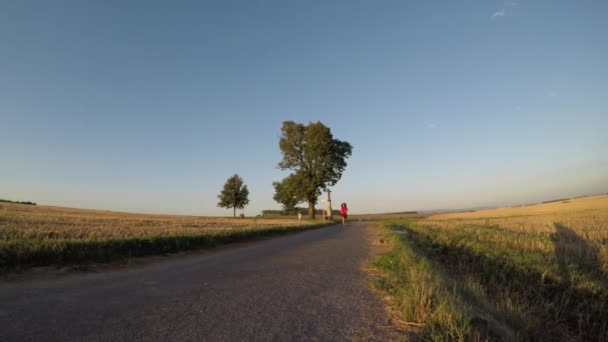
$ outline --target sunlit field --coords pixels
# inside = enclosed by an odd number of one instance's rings
[[[380,268],[386,270],[389,275],[381,287],[387,290],[399,291],[397,305],[409,320],[418,321],[426,325],[429,336],[451,339],[495,339],[508,338],[542,340],[602,341],[608,340],[608,196],[604,195],[557,201],[544,204],[471,212],[440,214],[417,220],[391,220],[382,222],[388,228],[396,249],[379,261]],[[424,264],[424,277],[418,266],[406,271],[391,267],[395,262],[406,258],[414,265]],[[427,284],[427,291],[412,291],[412,281]]]
[[[4,269],[25,266],[87,262],[88,261],[108,261],[118,258],[207,247],[251,237],[269,235],[317,226],[322,222],[316,221],[291,219],[233,218],[137,214],[6,203],[0,203],[0,268]]]
[[[299,221],[292,219],[265,219],[261,218],[251,219],[191,216],[169,215],[158,215],[138,214],[44,206],[32,206],[13,204],[0,204],[0,241],[14,238],[53,239],[69,238],[84,239],[107,239],[131,237],[140,237],[150,235],[163,236],[196,234],[205,231],[229,230],[243,228],[264,228],[281,226],[306,225],[311,223],[305,220]]]
[[[506,245],[515,250],[523,252],[537,252],[552,256],[563,252],[570,257],[576,257],[579,262],[593,264],[604,272],[608,271],[608,196],[604,195],[562,201],[546,204],[534,205],[525,207],[500,209],[475,212],[442,214],[429,217],[419,222],[420,225],[447,230],[461,228],[473,230],[477,227],[487,227],[491,229],[492,234],[482,231],[478,231],[477,240],[485,242]]]

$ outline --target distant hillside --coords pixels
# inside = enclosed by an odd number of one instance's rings
[[[450,213],[463,212],[473,212],[483,210],[494,209],[498,207],[496,206],[477,206],[479,207],[475,207],[456,209],[447,209],[425,210],[421,210],[419,211],[420,213],[429,214]]]
[[[563,198],[553,199],[543,201],[527,203],[523,204],[517,204],[501,206],[481,206],[465,208],[455,209],[446,209],[424,210],[417,211],[421,214],[429,215],[455,213],[462,213],[483,211],[495,209],[506,208],[516,208],[520,207],[533,206],[541,204],[547,204],[568,201],[576,199],[606,195],[608,195],[608,193],[601,193],[599,194],[595,194],[585,195],[567,198]]]
[[[608,195],[598,195],[596,196],[580,197],[576,198],[547,201],[537,204],[513,207],[506,207],[470,212],[461,211],[461,212],[440,213],[430,216],[431,219],[468,219],[493,218],[515,216],[537,215],[544,214],[570,212],[584,210],[603,210],[608,208]]]
[[[405,212],[392,213],[374,214],[362,214],[350,215],[350,218],[360,220],[372,220],[391,219],[414,218],[420,218],[426,216],[423,214],[421,214],[415,211],[407,211]]]

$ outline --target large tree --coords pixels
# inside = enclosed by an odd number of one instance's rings
[[[244,183],[242,178],[237,174],[235,174],[227,180],[221,192],[217,197],[221,200],[218,204],[219,207],[228,208],[233,208],[233,217],[236,217],[236,209],[243,209],[249,202],[248,195],[249,197],[249,192],[247,187]]]
[[[292,170],[291,174],[280,183],[292,196],[300,201],[308,201],[308,213],[311,218],[316,217],[314,208],[318,197],[324,190],[338,182],[347,165],[346,160],[352,153],[352,146],[348,142],[339,140],[334,138],[329,127],[320,122],[310,123],[306,125],[287,120],[282,127],[282,134],[279,144],[283,157],[278,166],[283,170]],[[274,197],[286,198],[277,191]],[[275,186],[275,190],[281,190],[281,186]]]

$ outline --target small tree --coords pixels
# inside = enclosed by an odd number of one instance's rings
[[[221,192],[218,196],[220,200],[218,207],[228,208],[233,208],[233,217],[236,217],[236,209],[243,209],[249,202],[248,195],[249,197],[249,192],[247,187],[244,183],[242,178],[237,174],[235,174],[227,180]]]
[[[293,175],[291,175],[279,182],[272,182],[275,189],[275,194],[273,198],[277,202],[282,204],[285,211],[289,213],[295,210],[296,205],[306,200],[306,194],[304,190],[304,185],[301,183],[299,178]]]

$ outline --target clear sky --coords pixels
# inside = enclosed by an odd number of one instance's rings
[[[353,213],[383,212],[523,203],[559,197],[608,191],[608,1],[540,0],[500,1],[139,1],[23,1],[0,2],[0,197],[52,205],[131,211],[204,215],[227,215],[231,212],[217,207],[217,195],[228,176],[238,172],[250,188],[251,205],[244,212],[251,216],[263,209],[280,208],[272,199],[272,182],[288,175],[276,167],[281,157],[278,145],[281,123],[286,120],[305,122],[322,120],[339,139],[350,141],[354,148],[347,170],[333,192],[335,202],[348,202]]]

